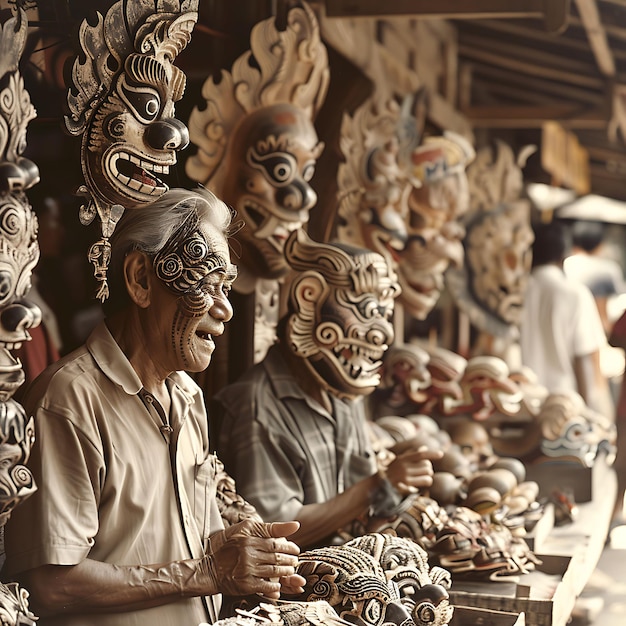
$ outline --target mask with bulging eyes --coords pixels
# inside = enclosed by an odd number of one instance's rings
[[[362,626],[416,626],[408,609],[402,604],[398,588],[395,582],[388,580],[380,564],[370,555],[355,547],[344,545],[314,549],[300,554],[297,573],[306,579],[305,592],[297,599],[311,602],[319,600],[327,601],[345,622]]]

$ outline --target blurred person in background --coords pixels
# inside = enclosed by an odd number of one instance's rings
[[[614,408],[608,381],[600,367],[600,352],[608,343],[599,312],[590,289],[581,282],[567,277],[562,266],[571,248],[571,236],[564,223],[555,219],[548,223],[534,223],[535,239],[533,246],[533,267],[525,298],[520,330],[520,340],[522,363],[533,370],[541,383],[551,392],[571,390],[579,393],[590,408],[607,417],[614,416]]]

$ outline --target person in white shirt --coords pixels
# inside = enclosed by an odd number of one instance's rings
[[[520,325],[520,344],[523,365],[530,367],[537,375],[541,383],[551,392],[570,390],[578,392],[589,407],[606,416],[613,416],[614,410],[608,383],[600,368],[600,351],[606,344],[606,337],[600,316],[592,294],[587,286],[566,276],[563,269],[563,262],[570,249],[571,236],[564,223],[554,220],[548,224],[540,223],[534,225],[535,239],[533,246],[533,267],[529,284],[525,297],[524,308]]]

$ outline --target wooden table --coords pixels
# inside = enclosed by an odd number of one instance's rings
[[[526,626],[566,626],[577,598],[584,588],[597,565],[606,541],[617,492],[617,479],[614,471],[602,455],[591,470],[592,500],[577,505],[577,515],[573,523],[553,528],[541,544],[538,555],[544,562],[537,570],[518,577],[516,581],[506,582],[452,582],[451,601],[456,606],[476,607],[481,609],[523,614]]]

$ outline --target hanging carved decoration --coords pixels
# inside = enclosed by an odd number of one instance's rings
[[[509,145],[497,140],[494,145],[482,148],[467,172],[471,193],[470,209],[463,220],[467,233],[464,240],[466,262],[464,266],[452,269],[446,276],[448,286],[457,306],[467,314],[470,320],[479,330],[509,341],[516,339],[519,333],[518,328],[524,296],[531,270],[533,233],[530,223],[530,202],[523,197],[523,182],[522,169],[535,146],[526,146],[516,158]]]
[[[198,0],[139,0],[128,2],[120,0],[112,6],[104,17],[99,12],[94,26],[84,19],[79,34],[83,54],[74,61],[67,99],[70,114],[65,119],[67,129],[72,134],[82,136],[81,163],[86,185],[78,190],[87,198],[80,211],[81,222],[87,226],[97,215],[101,223],[101,238],[91,246],[88,256],[99,284],[97,296],[102,302],[108,297],[107,270],[110,257],[109,239],[124,210],[139,208],[161,196],[169,187],[160,179],[177,161],[176,152],[188,146],[189,136],[186,126],[174,116],[174,104],[181,99],[185,88],[186,76],[173,63],[177,55],[186,47],[197,19]]]
[[[239,233],[243,248],[240,264],[253,276],[274,279],[284,275],[288,269],[283,256],[284,243],[290,232],[304,226],[317,199],[310,182],[324,145],[318,141],[313,121],[325,98],[329,79],[327,52],[320,38],[318,23],[310,7],[302,1],[288,11],[285,30],[279,31],[273,18],[259,22],[252,30],[249,50],[235,61],[231,72],[223,72],[218,82],[210,77],[203,86],[202,94],[206,101],[204,110],[194,109],[189,120],[191,141],[198,146],[198,153],[186,161],[187,175],[209,188],[235,209],[246,224]],[[239,279],[236,289],[244,290]]]
[[[18,69],[18,65],[25,46],[28,26],[25,9],[27,4],[18,2],[13,16],[4,23],[0,32],[0,161],[0,454],[3,461],[0,467],[0,533],[14,508],[36,490],[33,476],[26,466],[34,439],[34,424],[21,405],[13,399],[13,394],[24,381],[24,373],[20,362],[11,355],[11,350],[19,348],[22,342],[30,340],[28,330],[37,326],[41,321],[41,310],[24,298],[31,286],[32,271],[39,259],[39,248],[37,238],[37,220],[24,192],[39,181],[39,171],[34,163],[21,155],[26,147],[27,124],[37,115]],[[28,608],[28,593],[14,583],[0,584],[0,623],[9,625],[34,625],[36,618]]]

